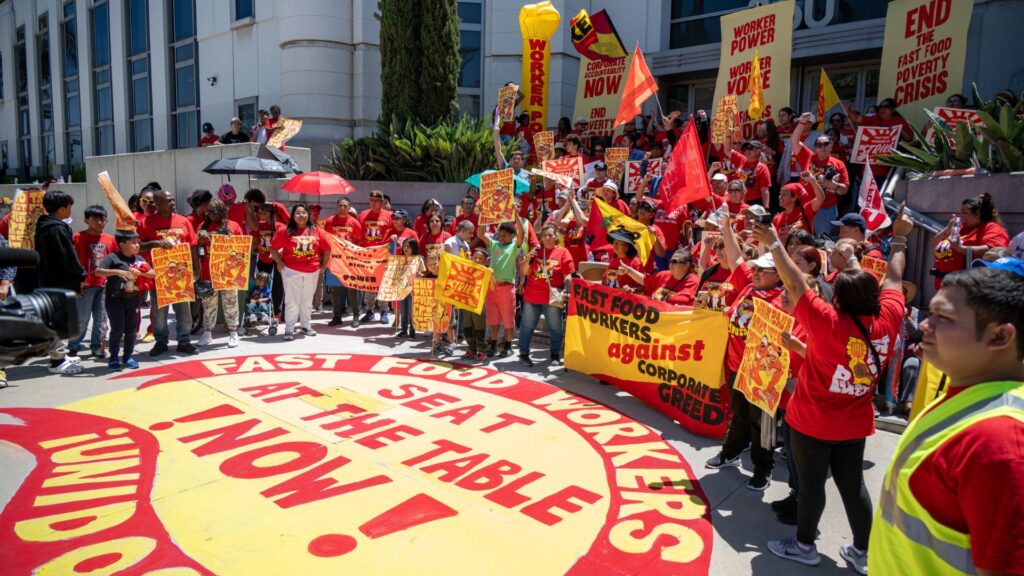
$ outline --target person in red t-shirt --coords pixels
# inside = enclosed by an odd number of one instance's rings
[[[186,218],[173,212],[174,204],[173,194],[166,190],[158,190],[153,193],[155,212],[147,216],[140,226],[138,232],[143,256],[152,265],[151,251],[156,248],[169,248],[182,243],[191,246],[193,271],[198,269],[195,232]],[[159,306],[155,289],[151,294],[151,301],[155,303],[151,319],[155,343],[149,353],[151,357],[159,356],[168,350],[169,333],[168,326],[168,306]],[[173,310],[177,319],[176,325],[177,347],[178,352],[186,354],[194,354],[198,351],[190,341],[191,320],[185,321],[192,318],[189,302],[180,302],[170,306]],[[158,275],[165,271],[156,270]]]
[[[813,223],[816,215],[825,199],[825,196],[819,184],[809,172],[804,172],[804,181],[815,194],[805,201],[806,193],[806,187],[799,183],[792,183],[784,185],[780,190],[779,203],[783,210],[774,216],[773,225],[779,232],[784,244],[790,231],[794,229],[804,229],[813,235],[814,231]]]
[[[414,239],[418,241],[419,237],[412,228],[409,227],[410,221],[408,213],[404,210],[399,209],[393,212],[392,217],[392,226],[394,234],[392,235],[391,242],[393,249],[392,253],[395,255],[404,255],[403,247],[406,239]]]
[[[565,292],[567,282],[576,269],[572,256],[566,248],[557,245],[558,233],[556,227],[549,223],[542,226],[540,238],[541,245],[531,249],[519,266],[519,271],[526,279],[523,294],[523,306],[518,339],[520,364],[526,367],[532,367],[533,363],[529,355],[531,340],[542,313],[546,320],[549,337],[550,360],[554,366],[560,364],[564,327],[562,323],[563,306],[550,304],[551,288],[560,292]]]
[[[384,194],[379,190],[371,190],[369,197],[370,208],[360,213],[359,220],[363,227],[364,246],[377,246],[389,243],[391,238],[394,233],[392,225],[392,213],[384,208]],[[385,325],[389,324],[388,309],[387,305],[378,305],[376,299],[376,291],[364,292],[366,311],[360,320],[364,322],[372,321],[374,310],[380,308],[380,322]]]
[[[581,137],[575,133],[571,133],[565,138],[564,142],[566,153],[564,157],[567,158],[581,157],[584,167],[591,162],[590,158],[583,154],[583,145]]]
[[[420,252],[427,258],[435,254],[440,254],[444,249],[444,243],[453,236],[443,229],[443,222],[441,214],[435,214],[430,217],[428,224],[428,229],[419,239],[419,244]]]
[[[726,359],[726,374],[730,390],[730,403],[732,415],[727,434],[719,454],[706,462],[704,466],[714,469],[739,465],[740,454],[749,444],[755,472],[747,484],[748,490],[763,491],[768,487],[774,462],[772,451],[763,447],[760,442],[761,421],[764,413],[760,408],[749,402],[743,394],[733,387],[743,356],[750,321],[754,311],[754,299],[760,299],[777,306],[781,283],[772,254],[764,254],[753,260],[745,261],[736,236],[727,222],[722,222],[722,235],[724,242],[724,257],[731,265],[732,273],[727,282],[732,288],[726,292],[726,315],[729,320]]]
[[[653,254],[650,254],[643,270],[647,273],[652,272],[655,268],[655,257],[664,258],[667,253],[665,235],[661,229],[654,221],[659,202],[655,198],[645,197],[639,201],[637,209],[637,221],[646,226],[655,236],[655,242]]]
[[[601,247],[608,244],[607,231],[604,226],[602,216],[596,202],[591,204],[586,226],[587,232],[591,239],[590,244],[592,248]],[[610,180],[606,180],[601,188],[595,190],[595,195],[607,204],[623,214],[629,215],[629,207],[625,202],[618,198],[618,187],[616,183]]]
[[[867,242],[866,220],[860,214],[854,213],[849,213],[844,215],[841,219],[834,221],[830,221],[829,226],[839,227],[839,239],[849,239],[864,245],[863,255],[858,256],[858,260],[864,256],[869,256],[874,258],[883,259],[883,254],[878,246]]]
[[[770,204],[771,175],[767,167],[761,160],[763,146],[757,141],[748,141],[743,143],[740,151],[731,150],[731,139],[726,140],[726,149],[731,151],[729,159],[735,171],[730,175],[730,180],[742,180],[746,186],[745,202],[753,204],[760,204],[767,208]]]
[[[728,183],[727,192],[727,203],[732,229],[736,232],[741,232],[745,231],[746,221],[742,216],[742,212],[751,207],[743,199],[746,193],[745,185],[742,180],[734,180]]]
[[[331,248],[327,237],[310,218],[305,205],[299,204],[292,207],[291,216],[285,229],[277,233],[272,240],[270,253],[285,284],[285,329],[283,337],[286,341],[292,340],[298,322],[306,336],[316,336],[311,324],[311,318],[314,294],[318,283],[318,277],[327,267],[330,258]]]
[[[575,267],[579,268],[580,263],[589,260],[590,251],[586,238],[586,227],[580,222],[587,222],[586,210],[581,207],[575,196],[564,190],[557,193],[559,198],[564,198],[564,204],[549,218],[549,222],[555,224],[562,237],[562,244],[569,252],[573,259]],[[567,215],[570,211],[572,215]]]
[[[199,141],[198,146],[201,147],[207,147],[216,144],[220,138],[220,135],[216,134],[212,123],[207,122],[202,125],[202,136]]]
[[[959,217],[960,221],[959,238],[954,238],[952,234],[957,216],[952,217],[947,226],[932,239],[935,259],[935,288],[940,288],[944,275],[968,267],[973,259],[982,258],[990,249],[1009,246],[1010,236],[1006,230],[989,194],[983,194],[963,200]]]
[[[694,273],[693,258],[690,250],[678,250],[671,255],[669,262],[669,269],[655,274],[646,276],[644,284],[644,293],[653,299],[669,303],[678,306],[692,306],[695,299],[700,276]]]
[[[643,269],[644,265],[640,259],[636,250],[634,233],[620,227],[608,231],[608,240],[612,241],[612,252],[603,280],[604,285],[635,293],[643,293],[645,277]]]
[[[364,242],[362,225],[358,219],[351,215],[351,201],[346,197],[342,197],[337,201],[337,213],[321,223],[321,228],[325,233],[350,242],[358,246],[362,246]],[[359,327],[360,304],[359,293],[356,289],[346,287],[334,275],[331,271],[326,270],[324,284],[330,288],[330,296],[332,304],[332,319],[328,322],[328,326],[332,327],[340,325],[350,303],[354,308],[353,327]]]
[[[863,115],[851,110],[847,110],[850,119],[856,126],[877,126],[892,127],[897,126],[901,129],[899,139],[905,142],[912,142],[915,137],[912,128],[907,120],[896,109],[896,102],[891,98],[887,98],[878,103],[878,115]],[[878,163],[871,164],[872,172],[881,185],[880,180],[887,176],[891,168]]]
[[[474,230],[479,224],[479,214],[475,213],[476,204],[475,199],[468,195],[461,201],[458,213],[452,222],[449,231],[451,235],[457,234],[457,228],[460,223],[467,220],[474,224]]]
[[[848,193],[850,181],[845,163],[831,156],[832,148],[831,139],[826,135],[820,135],[815,140],[813,153],[802,141],[810,131],[814,116],[807,112],[801,118],[797,128],[791,136],[790,144],[801,171],[808,171],[815,177],[825,193],[825,200],[814,224],[814,229],[821,233],[831,232],[828,224],[838,216],[837,198]]]
[[[421,214],[416,217],[413,223],[413,229],[416,234],[417,238],[422,237],[427,231],[429,219],[436,213],[442,213],[443,219],[442,205],[436,199],[432,198],[424,202],[421,208]],[[425,254],[421,245],[421,254]]]
[[[223,306],[224,319],[229,333],[228,348],[238,347],[239,308],[238,303],[238,289],[213,290],[212,285],[209,293],[200,296],[203,304],[203,333],[197,342],[197,346],[202,347],[212,342],[212,331],[217,319],[219,308]],[[235,222],[227,219],[227,208],[220,200],[214,199],[209,202],[206,211],[206,217],[197,233],[197,243],[201,264],[201,281],[212,283],[210,264],[211,257],[212,235],[246,236],[241,227]],[[237,260],[244,260],[244,256],[238,256]],[[243,271],[248,277],[249,270]]]
[[[941,574],[963,573],[992,574],[1024,574],[1024,524],[1019,516],[1024,507],[1024,371],[1024,325],[1020,311],[1024,309],[1024,262],[1007,258],[984,267],[950,274],[930,304],[931,315],[921,322],[923,359],[945,374],[949,390],[912,421],[906,430],[885,476],[880,510],[876,515],[870,538],[870,573]],[[938,554],[914,542],[941,542],[944,549]],[[899,533],[916,525],[921,532],[909,538]]]
[[[825,487],[830,471],[841,496],[853,534],[853,544],[843,546],[839,554],[862,573],[866,573],[866,556],[872,516],[871,502],[863,479],[865,438],[874,433],[874,413],[872,400],[876,385],[883,376],[903,318],[905,306],[901,282],[906,260],[906,237],[914,225],[901,211],[893,223],[894,239],[891,257],[882,286],[870,273],[860,270],[850,247],[841,247],[852,267],[836,277],[834,301],[832,306],[811,291],[805,278],[783,247],[775,229],[756,223],[752,224],[755,239],[763,245],[768,245],[790,298],[795,301],[794,319],[808,330],[805,361],[800,370],[796,388],[787,408],[786,420],[791,428],[790,458],[794,458],[799,480],[798,524],[796,537],[768,542],[768,549],[777,556],[811,565],[821,562],[814,544],[820,517],[825,505]]]
[[[103,231],[108,218],[107,210],[102,205],[92,205],[85,209],[85,222],[88,228],[73,235],[73,242],[78,259],[87,274],[81,293],[77,300],[77,306],[80,329],[78,336],[68,342],[68,353],[71,357],[77,355],[88,331],[91,317],[92,328],[90,342],[90,349],[94,358],[100,359],[104,358],[103,327],[105,313],[104,308],[104,290],[106,278],[95,274],[96,266],[108,255],[117,252],[118,248],[113,236]]]
[[[228,219],[240,225],[246,232],[250,233],[257,228],[256,221],[256,213],[259,207],[267,202],[266,196],[261,190],[253,188],[246,192],[243,198],[244,202],[232,204],[228,208]],[[275,210],[275,220],[283,224],[289,221],[289,213],[282,204],[275,202],[271,203]]]
[[[271,297],[274,315],[280,315],[284,299],[284,284],[271,255],[271,242],[275,235],[285,229],[285,223],[276,220],[276,204],[260,204],[256,213],[257,221],[256,229],[249,232],[253,236],[255,251],[257,256],[256,267],[257,271],[265,272],[269,275],[271,283]]]

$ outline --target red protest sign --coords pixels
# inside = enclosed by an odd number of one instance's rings
[[[857,130],[853,149],[851,155],[850,162],[862,164],[869,160],[873,163],[878,155],[891,153],[895,149],[898,142],[901,130],[900,126],[887,127],[883,126],[860,126]]]

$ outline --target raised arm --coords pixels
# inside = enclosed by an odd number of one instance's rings
[[[500,138],[500,127],[496,126],[493,130],[493,146],[498,170],[503,169],[506,165],[506,160],[502,150]]]
[[[800,150],[803,145],[803,141],[810,130],[810,127],[813,120],[813,115],[806,111],[800,118],[795,128],[790,137],[790,146],[791,154],[795,156]]]
[[[907,235],[912,231],[914,226],[909,217],[905,215],[905,203],[902,203],[892,227],[893,237],[890,249],[889,262],[881,288],[901,290],[903,274],[905,269],[906,261]]]
[[[810,204],[810,205],[814,213],[818,212],[822,207],[825,200],[825,194],[817,179],[808,171],[804,171],[801,175],[802,179],[810,186],[815,195]],[[795,200],[799,203],[800,199]]]
[[[730,270],[734,270],[743,260],[739,244],[731,225],[732,217],[724,217],[724,222],[720,221],[719,224],[720,225],[725,246],[725,259],[729,262],[728,266]]]
[[[783,246],[774,227],[761,224],[755,221],[751,223],[754,238],[763,245],[768,246],[773,257],[776,270],[793,302],[798,302],[805,292],[809,290],[802,273],[792,260]]]

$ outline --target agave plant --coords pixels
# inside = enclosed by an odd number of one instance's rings
[[[914,143],[901,143],[898,149],[891,154],[878,156],[878,162],[885,165],[904,168],[923,175],[942,170],[977,168],[993,173],[1024,171],[1024,122],[1021,115],[1023,101],[1013,106],[1003,100],[983,101],[974,86],[975,101],[981,103],[977,112],[983,123],[979,126],[971,126],[964,122],[958,122],[953,128],[942,118],[927,110],[930,125],[936,136],[930,141],[914,128],[915,138]]]
[[[335,145],[328,169],[348,179],[427,182],[461,182],[472,175],[494,166],[493,133],[488,123],[464,117],[432,126],[426,126],[413,121],[394,118],[389,122],[380,119],[375,135],[354,140],[350,139]],[[504,148],[506,157],[519,146],[514,142]]]

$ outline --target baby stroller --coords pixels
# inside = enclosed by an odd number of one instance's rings
[[[266,325],[268,335],[275,336],[278,331],[278,322],[274,312],[275,306],[273,294],[273,283],[277,274],[270,274],[267,283],[267,288],[270,295],[269,303],[269,313],[266,314],[268,320],[263,320],[260,315],[250,315],[247,310],[244,316],[243,325],[248,335],[261,335],[260,326]],[[248,295],[245,303],[248,307]]]

